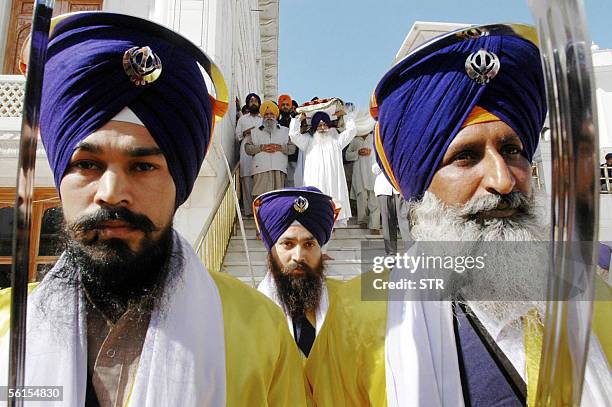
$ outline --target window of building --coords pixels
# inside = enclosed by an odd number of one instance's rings
[[[54,188],[36,188],[34,192],[32,211],[32,226],[30,240],[30,260],[29,281],[39,281],[44,274],[56,261],[62,249],[59,235],[62,219],[60,201]],[[10,285],[10,278],[12,258],[12,239],[14,223],[15,188],[0,188],[0,289]]]

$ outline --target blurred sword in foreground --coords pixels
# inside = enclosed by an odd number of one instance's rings
[[[22,124],[19,151],[12,249],[12,272],[11,283],[12,289],[10,331],[8,389],[18,389],[24,385],[26,332],[27,294],[28,277],[30,266],[30,244],[33,186],[34,186],[37,138],[39,131],[40,108],[44,70],[54,0],[35,0],[32,22],[31,40],[22,116]],[[8,400],[8,406],[22,406],[24,398],[13,398]]]
[[[552,221],[552,268],[547,291],[548,300],[535,406],[580,406],[590,336],[597,257],[599,193],[598,182],[598,134],[591,51],[582,0],[528,0],[537,27],[547,92],[551,133],[552,177],[551,205]]]

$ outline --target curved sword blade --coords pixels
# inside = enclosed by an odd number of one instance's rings
[[[27,312],[27,287],[30,264],[30,245],[32,201],[38,130],[44,68],[54,0],[35,0],[32,26],[30,52],[26,81],[19,152],[18,169],[16,189],[17,193],[14,220],[12,259],[12,287],[9,356],[9,388],[18,388],[24,385],[26,317]],[[22,406],[24,398],[9,399],[10,406]]]
[[[580,406],[591,326],[592,305],[597,257],[599,189],[597,184],[598,174],[598,135],[591,52],[582,0],[528,0],[537,25],[546,83],[552,141],[552,188],[551,203],[553,244],[551,277],[548,283],[548,303],[535,404],[539,406]]]

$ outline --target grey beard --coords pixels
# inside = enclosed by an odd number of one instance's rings
[[[267,133],[271,134],[273,130],[276,123],[276,121],[272,120],[264,120],[263,125],[264,125],[264,129]]]
[[[516,192],[509,195],[507,199],[511,207],[521,207],[522,211],[510,217],[504,218],[493,218],[482,221],[477,218],[478,213],[496,208],[503,201],[500,196],[491,194],[485,197],[473,198],[462,206],[449,206],[442,202],[432,193],[426,191],[421,201],[417,201],[409,203],[409,213],[412,226],[411,232],[415,240],[421,241],[548,241],[549,229],[543,225],[535,211],[535,200],[534,195],[528,196]]]
[[[543,317],[545,310],[544,294],[546,289],[548,267],[546,263],[550,255],[543,244],[534,246],[529,252],[509,256],[508,249],[511,245],[504,245],[503,242],[544,242],[548,240],[549,229],[535,212],[535,197],[517,193],[510,194],[504,198],[494,195],[472,199],[462,206],[448,206],[441,201],[432,193],[426,191],[422,200],[410,203],[409,210],[412,225],[411,232],[415,241],[450,242],[501,242],[487,245],[487,258],[486,267],[467,280],[451,279],[450,283],[460,286],[455,294],[474,304],[492,318],[500,323],[511,321],[523,315],[531,308],[536,308]],[[477,217],[479,212],[493,210],[503,201],[511,207],[521,208],[516,215],[506,218],[494,218],[482,220]],[[515,301],[479,301],[490,298],[523,299]],[[509,275],[509,257],[512,262],[513,275]]]

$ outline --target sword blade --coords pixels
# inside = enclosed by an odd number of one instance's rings
[[[552,178],[551,206],[553,233],[551,278],[548,283],[548,303],[535,404],[539,406],[580,406],[590,334],[597,254],[599,192],[597,184],[598,135],[591,52],[582,0],[528,0],[537,26],[547,91],[551,132]],[[580,288],[579,293],[572,292],[576,287]]]
[[[9,356],[9,388],[18,388],[24,385],[27,305],[27,288],[30,265],[30,243],[33,188],[34,184],[36,152],[43,79],[50,25],[54,0],[35,0],[32,26],[30,52],[25,90],[19,153],[12,249],[12,287]],[[23,398],[8,399],[8,406],[23,406]]]

